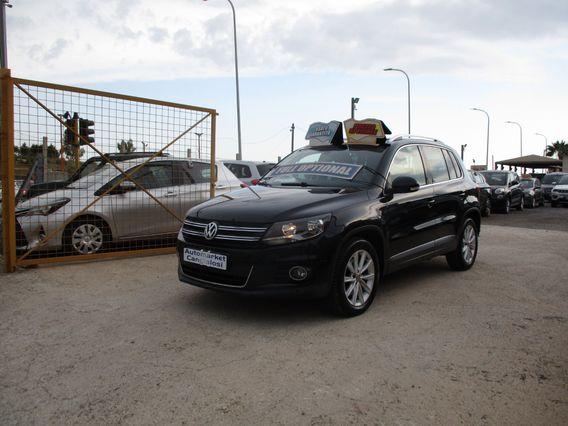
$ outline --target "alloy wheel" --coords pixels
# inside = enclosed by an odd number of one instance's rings
[[[364,306],[372,293],[375,281],[375,263],[370,253],[363,248],[354,252],[349,259],[344,270],[344,291],[348,302],[355,308],[360,308]]]
[[[99,226],[92,224],[82,224],[75,228],[71,236],[71,245],[75,251],[81,254],[92,254],[97,252],[102,248],[104,241],[104,235],[102,230]]]
[[[471,265],[475,257],[477,249],[477,234],[472,224],[470,222],[465,228],[463,232],[462,243],[462,254],[464,262],[468,265]]]

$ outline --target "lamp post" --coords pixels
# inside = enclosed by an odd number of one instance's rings
[[[359,98],[356,98],[352,97],[351,100],[351,118],[354,119],[354,116],[356,108],[356,104],[359,102]]]
[[[543,134],[539,133],[535,133],[535,135],[541,136],[545,139],[545,143],[544,156],[546,156],[546,152],[548,147],[547,137]]]
[[[385,68],[384,71],[395,71],[400,72],[404,74],[407,80],[407,86],[408,108],[408,134],[412,133],[411,132],[411,112],[410,91],[410,80],[408,75],[404,70],[395,68]]]
[[[242,160],[242,154],[241,131],[240,106],[239,83],[238,63],[237,46],[236,18],[235,8],[231,0],[227,0],[232,10],[233,17],[234,49],[235,66],[236,86],[237,115],[238,137],[238,147],[237,160]],[[204,0],[202,1],[208,1]]]
[[[490,124],[490,119],[489,114],[485,110],[478,108],[471,108],[471,110],[483,112],[486,115],[487,119],[487,131],[486,152],[486,165],[488,171],[490,169],[489,164],[489,144]]]
[[[521,125],[517,122],[510,121],[506,121],[505,123],[510,124],[514,124],[518,126],[520,131],[520,146],[521,158],[523,154],[522,141],[522,129]]]

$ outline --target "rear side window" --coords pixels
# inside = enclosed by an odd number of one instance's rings
[[[247,165],[231,163],[226,163],[227,168],[239,179],[252,177],[252,174],[250,169]]]
[[[210,181],[211,166],[207,163],[193,162],[189,170],[189,174],[191,175],[192,180],[196,183],[209,183]],[[216,169],[216,174],[217,172],[217,166]]]
[[[173,175],[172,177],[173,181],[173,185],[177,186],[182,185],[188,185],[194,183],[191,178],[186,167],[181,162],[173,163]]]
[[[453,165],[457,175],[457,178],[463,177],[463,173],[460,164],[455,154],[450,151],[448,151],[449,156],[452,161]],[[480,183],[484,183],[484,180],[482,176],[478,174],[479,182]]]
[[[421,156],[417,146],[415,145],[410,145],[402,148],[397,152],[390,166],[389,174],[387,180],[389,186],[391,186],[394,179],[401,176],[406,176],[414,178],[421,186],[426,184],[425,172]]]
[[[257,167],[259,174],[261,177],[268,173],[275,165],[274,163],[268,163],[264,164],[258,164]]]
[[[437,147],[429,146],[422,146],[421,149],[422,153],[423,153],[428,174],[433,183],[443,182],[449,180],[449,174],[445,159],[441,149]]]
[[[451,179],[456,179],[458,176],[457,172],[453,163],[451,159],[451,154],[446,150],[442,150],[443,155],[449,172],[450,178]]]

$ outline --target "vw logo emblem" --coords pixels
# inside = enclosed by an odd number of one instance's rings
[[[218,226],[215,222],[212,222],[208,223],[204,230],[204,237],[208,240],[212,240],[217,234],[218,230]]]

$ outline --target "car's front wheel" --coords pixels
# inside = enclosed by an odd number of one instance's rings
[[[87,217],[74,220],[65,230],[65,246],[66,252],[72,252],[69,254],[82,255],[99,253],[105,249],[110,241],[110,231],[108,226],[103,220],[92,217]]]
[[[524,209],[524,203],[525,205],[524,197],[521,197],[520,203],[517,207],[518,212],[519,211],[523,211]]]
[[[475,262],[478,250],[478,233],[476,224],[472,219],[468,218],[464,223],[462,231],[458,238],[458,245],[455,251],[450,253],[446,257],[447,263],[452,269],[462,271],[466,270],[472,267]]]
[[[329,298],[332,309],[337,313],[344,316],[356,316],[366,311],[374,299],[380,279],[380,265],[376,251],[371,243],[363,239],[354,239],[347,244],[341,254],[335,268],[331,292]]]
[[[505,214],[509,214],[510,213],[510,209],[511,205],[510,200],[507,198],[504,205],[503,211]]]

